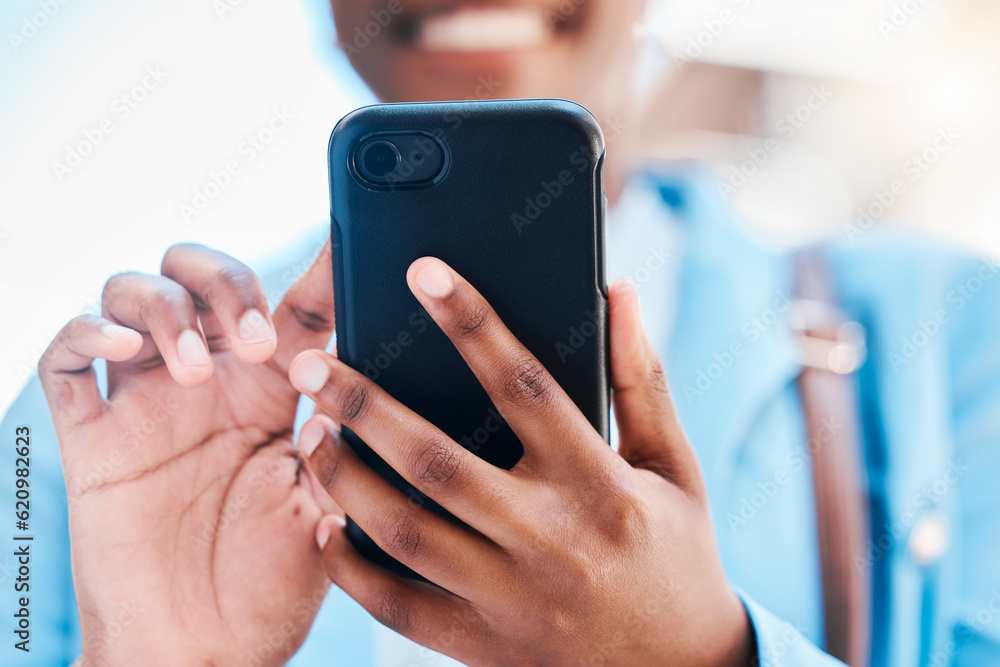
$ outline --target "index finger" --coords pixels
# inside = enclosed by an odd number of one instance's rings
[[[580,462],[590,454],[595,462],[603,462],[608,448],[581,411],[538,360],[507,328],[487,301],[475,288],[439,259],[427,257],[414,261],[407,273],[407,281],[412,292],[453,343],[501,413],[524,445],[526,458],[533,457],[565,469],[570,461]],[[581,450],[579,443],[592,445]]]
[[[380,388],[371,380],[330,355],[318,350],[299,354],[288,373],[293,386],[315,401],[327,415],[361,439],[408,482],[460,519],[484,532],[493,531],[497,516],[513,515],[508,473],[491,465],[467,450]]]

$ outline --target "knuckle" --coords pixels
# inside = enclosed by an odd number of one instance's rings
[[[191,291],[195,296],[196,307],[201,310],[211,308],[217,308],[233,302],[246,305],[248,300],[246,296],[252,288],[252,275],[248,275],[240,266],[227,264],[216,268],[210,278],[204,281],[197,292]]]
[[[662,362],[658,356],[654,356],[649,364],[648,373],[648,382],[650,387],[656,394],[669,395],[670,393],[666,375]]]
[[[199,247],[199,244],[189,243],[177,243],[172,245],[167,249],[161,262],[165,264],[169,263],[169,260],[174,259],[176,255]]]
[[[419,521],[411,511],[402,511],[391,518],[385,529],[385,541],[390,552],[409,561],[416,558],[422,553],[422,532]]]
[[[331,549],[322,549],[323,566],[328,577],[333,584],[338,584],[341,580],[345,573],[344,560],[339,554],[334,554]]]
[[[176,263],[178,254],[183,252],[189,244],[181,243],[171,245],[165,252],[161,261],[160,266],[161,274],[168,275],[171,269]]]
[[[171,301],[169,297],[160,290],[142,298],[138,304],[138,312],[141,321],[148,323],[156,319],[165,311],[170,309]]]
[[[337,405],[342,422],[349,423],[358,421],[363,415],[370,402],[371,390],[363,380],[351,379],[340,388],[339,400]]]
[[[328,489],[332,487],[340,469],[342,461],[342,454],[337,447],[335,451],[325,456],[319,461],[314,470],[319,481],[324,488]]]
[[[456,337],[461,339],[468,338],[483,334],[487,330],[490,319],[490,309],[483,304],[465,306],[459,314],[454,323],[452,329]]]
[[[399,590],[391,587],[378,594],[371,613],[378,622],[392,630],[401,633],[408,631],[412,625],[412,616],[409,608]]]
[[[236,262],[219,267],[216,271],[212,279],[208,282],[207,291],[218,290],[243,294],[253,289],[256,285],[255,275],[246,267]]]
[[[107,303],[112,300],[116,295],[127,289],[134,284],[136,274],[132,272],[119,272],[109,277],[104,286],[102,292],[102,302]]]
[[[550,394],[551,379],[547,372],[538,360],[533,357],[527,357],[515,363],[507,373],[507,379],[504,385],[504,394],[509,401],[517,405],[524,405],[539,404],[546,400]]]
[[[637,488],[618,480],[608,480],[601,490],[603,501],[595,506],[595,518],[601,526],[602,533],[614,543],[623,545],[644,541],[650,525],[650,507]]]
[[[461,459],[454,447],[438,436],[432,436],[428,442],[418,450],[414,458],[412,469],[416,480],[424,485],[435,487],[448,483],[454,478],[461,465]]]
[[[160,266],[162,275],[169,276],[174,275],[178,268],[182,266],[185,262],[196,261],[200,253],[208,248],[200,243],[183,242],[171,245],[164,254]]]
[[[50,348],[57,347],[57,340],[60,346],[71,345],[78,341],[94,328],[94,318],[88,315],[82,315],[73,318],[64,326],[62,332],[53,342]]]
[[[494,648],[494,654],[503,654],[500,650],[499,639],[489,624],[480,613],[476,611],[472,604],[465,601],[460,610],[453,612],[453,623],[450,629],[469,637],[476,637],[486,645]],[[510,660],[498,664],[513,664]]]

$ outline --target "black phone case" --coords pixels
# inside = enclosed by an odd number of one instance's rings
[[[605,439],[609,437],[609,396],[607,294],[604,266],[603,136],[595,118],[581,106],[561,99],[374,105],[354,111],[339,121],[331,136],[329,150],[337,357],[374,380],[381,388],[486,461],[510,470],[524,450],[458,352],[409,291],[404,278],[409,265],[420,256],[435,256],[447,262],[483,294],[507,326],[541,362]],[[374,134],[408,131],[431,133],[446,147],[446,169],[433,185],[414,188],[365,186],[355,178],[351,161],[359,143]],[[404,480],[346,427],[342,435],[367,464],[386,478],[408,498],[444,516],[451,516]],[[356,524],[349,520],[348,535],[355,547],[371,560],[407,577],[420,577],[381,550]]]

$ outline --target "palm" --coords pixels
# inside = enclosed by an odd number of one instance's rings
[[[150,629],[162,637],[187,637],[191,655],[212,656],[223,663],[280,664],[299,647],[329,585],[312,534],[321,512],[291,438],[298,396],[289,383],[283,365],[274,359],[254,364],[239,360],[220,339],[210,338],[215,373],[200,387],[181,387],[155,352],[139,362],[108,363],[108,399],[99,415],[60,435],[69,496],[75,577],[85,637],[100,634],[99,653],[123,648],[103,644],[147,637]],[[114,618],[123,604],[132,610],[138,632],[125,631],[116,639],[104,627],[87,633],[88,612],[101,619]]]

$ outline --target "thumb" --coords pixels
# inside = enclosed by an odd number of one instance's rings
[[[702,488],[700,468],[677,417],[660,359],[644,331],[640,306],[636,287],[629,280],[619,279],[609,289],[609,303],[611,375],[616,420],[620,437],[619,454],[633,467],[646,469],[660,475],[686,490],[695,491]]]

